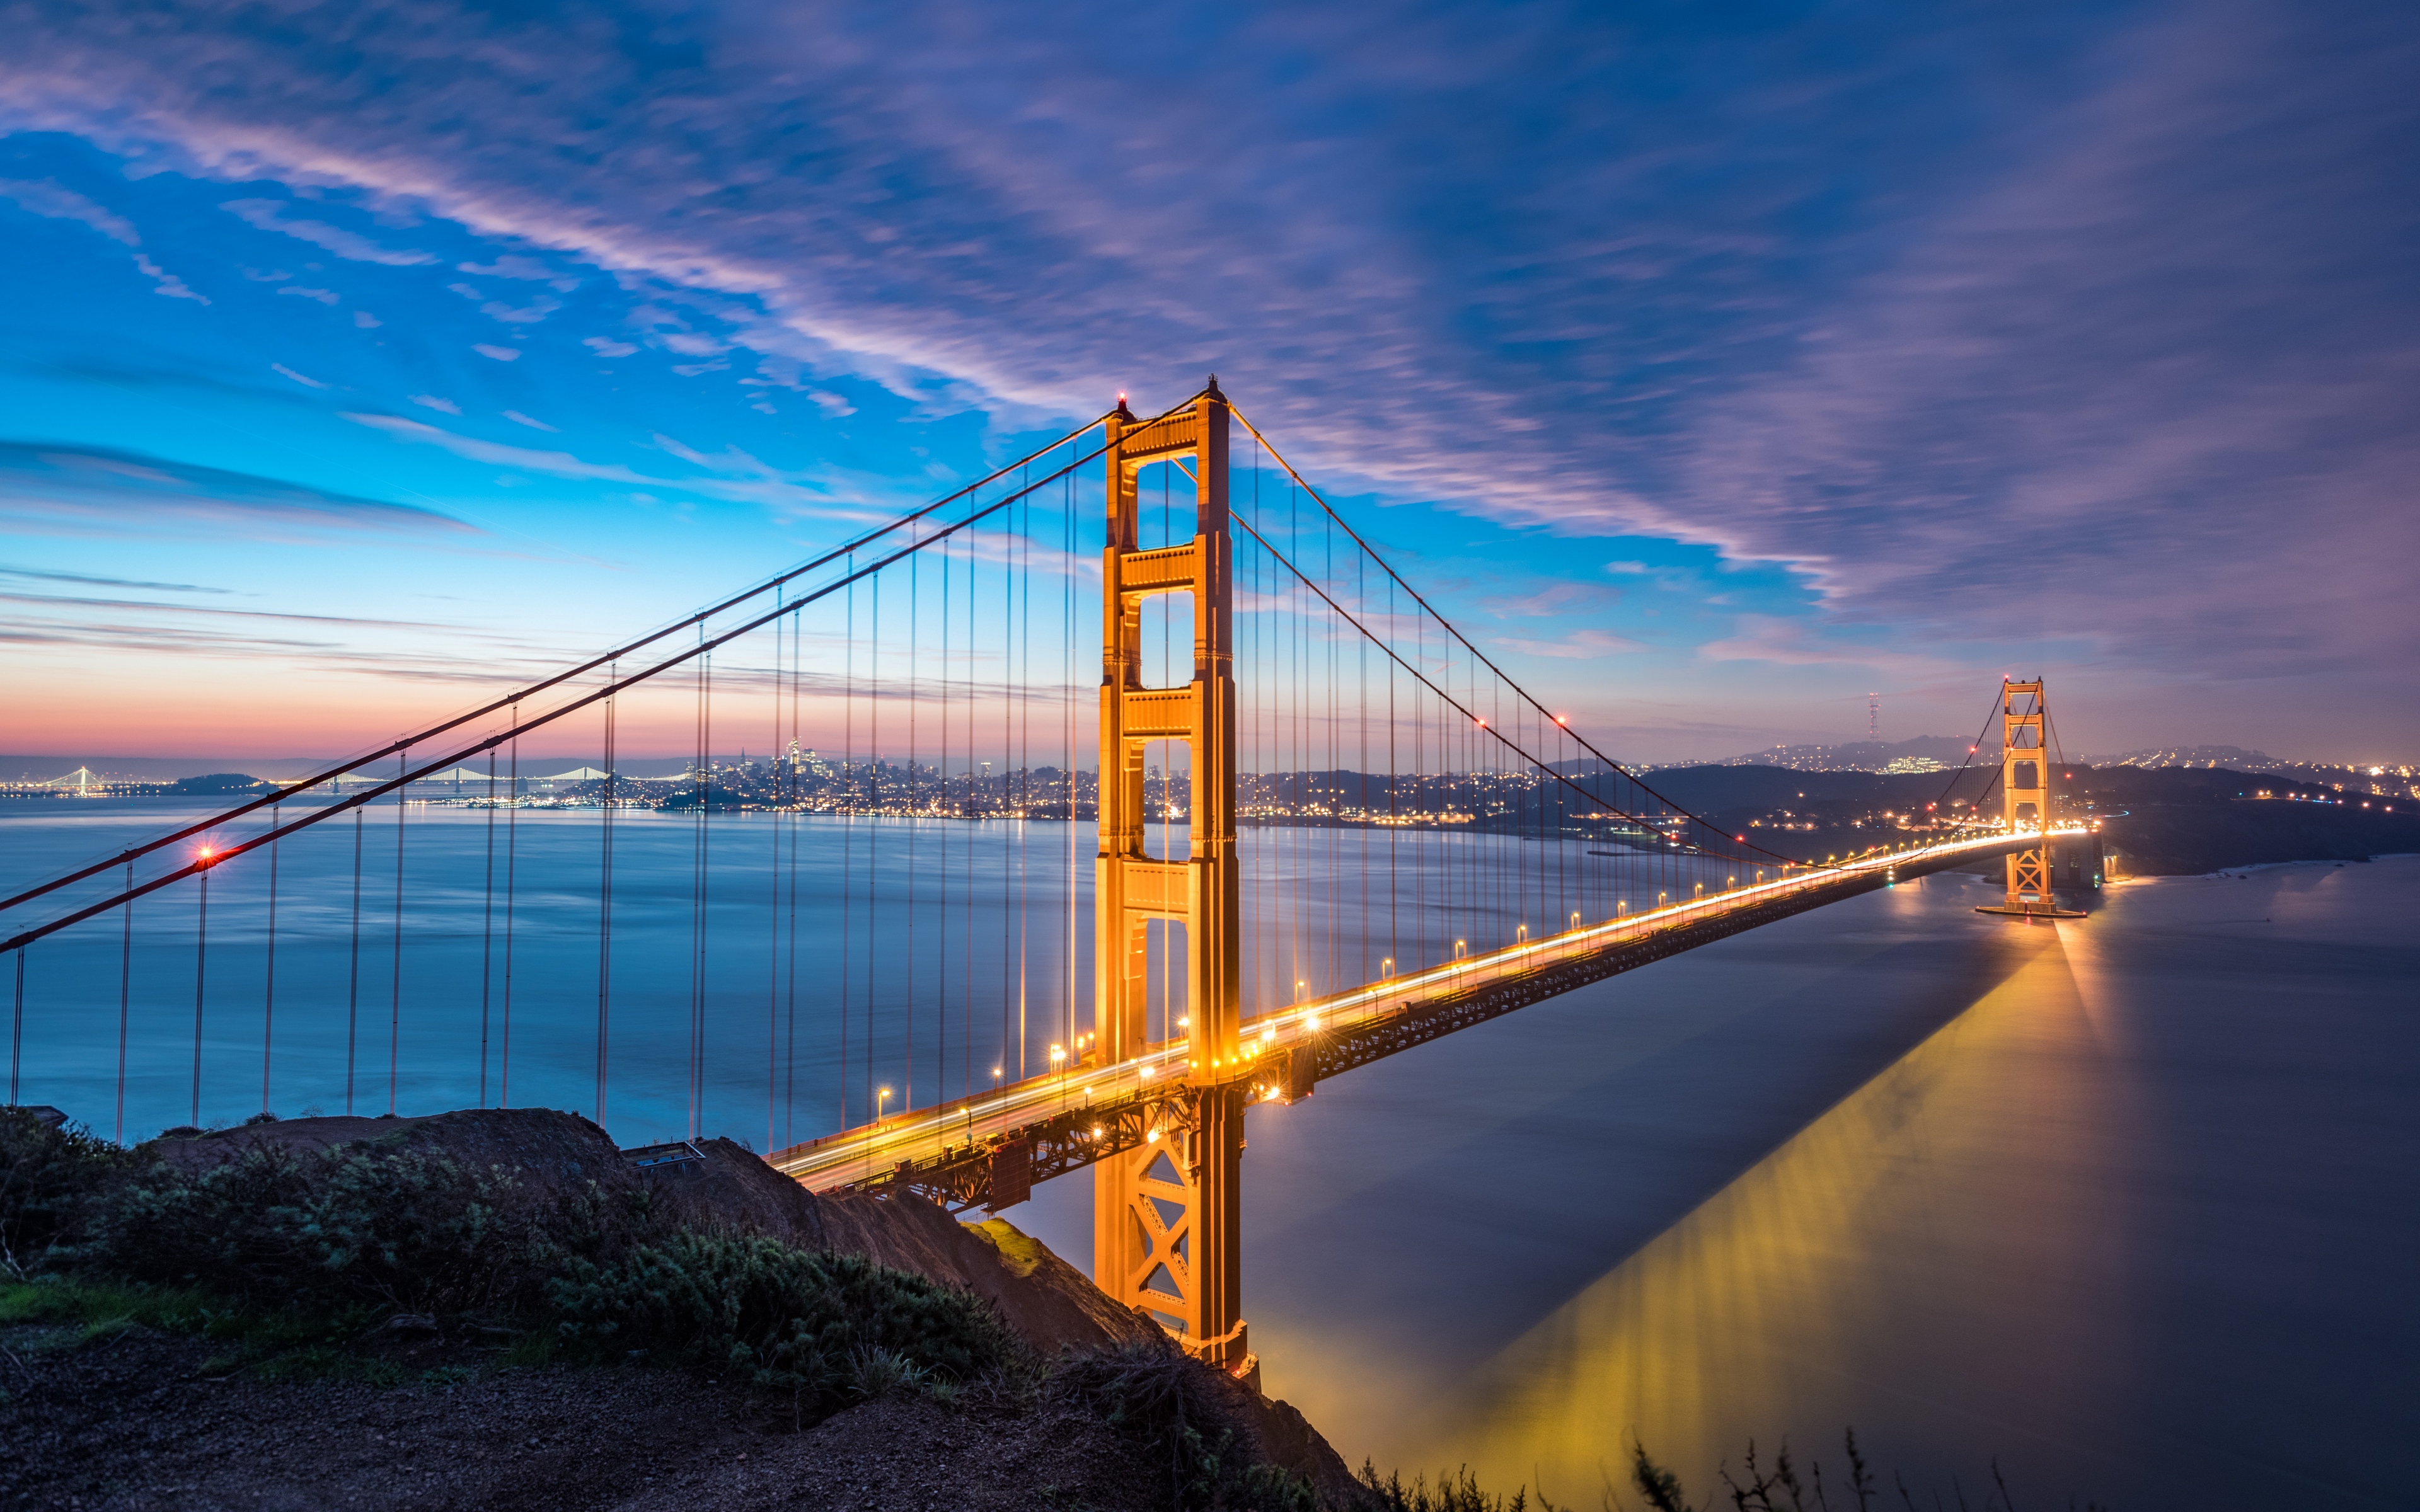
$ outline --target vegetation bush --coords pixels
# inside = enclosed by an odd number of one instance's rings
[[[548,1286],[548,1301],[566,1339],[598,1351],[642,1350],[659,1357],[739,1372],[745,1380],[827,1407],[934,1381],[963,1382],[1012,1362],[1025,1348],[989,1304],[970,1295],[855,1256],[803,1251],[768,1237],[681,1231],[602,1262],[577,1258]]]
[[[98,1200],[123,1174],[136,1167],[137,1158],[75,1126],[48,1124],[25,1107],[0,1106],[0,1273],[20,1276],[39,1268],[53,1248],[79,1237]]]
[[[1121,1434],[1145,1447],[1155,1471],[1165,1470],[1166,1505],[1180,1512],[1317,1512],[1318,1500],[1310,1483],[1276,1466],[1250,1462],[1230,1411],[1219,1398],[1211,1369],[1162,1339],[1115,1350],[1071,1356],[1063,1363],[1053,1381],[1057,1391]]]
[[[643,1187],[609,1192],[591,1181],[538,1196],[507,1173],[370,1142],[303,1154],[262,1145],[197,1171],[44,1124],[20,1109],[0,1112],[0,1256],[15,1276],[66,1268],[12,1306],[198,1318],[259,1337],[338,1344],[392,1313],[467,1316],[522,1328],[584,1353],[698,1365],[791,1394],[802,1409],[829,1410],[901,1389],[940,1395],[1012,1363],[1032,1370],[1023,1345],[986,1302],[858,1257],[805,1252],[767,1237],[686,1229],[657,1210]]]
[[[79,1257],[123,1276],[169,1284],[203,1284],[245,1301],[327,1307],[366,1302],[411,1312],[520,1312],[540,1301],[545,1274],[568,1258],[596,1251],[650,1224],[643,1205],[613,1202],[591,1184],[544,1203],[520,1200],[513,1180],[501,1170],[479,1173],[448,1159],[370,1146],[305,1154],[262,1147],[196,1173],[156,1163],[125,1180],[101,1207]]]
[[[1843,1431],[1846,1473],[1827,1488],[1820,1460],[1802,1477],[1785,1443],[1768,1469],[1751,1440],[1737,1476],[1727,1464],[1719,1471],[1724,1489],[1719,1496],[1691,1504],[1679,1476],[1651,1458],[1644,1445],[1634,1441],[1621,1456],[1629,1463],[1629,1486],[1650,1512],[1705,1512],[1721,1501],[1737,1512],[1834,1512],[1837,1494],[1838,1512],[1869,1512],[1884,1495],[1851,1427]],[[1359,1477],[1372,1512],[1558,1512],[1544,1497],[1518,1488],[1509,1497],[1485,1493],[1468,1469],[1441,1476],[1433,1489],[1422,1476],[1407,1488],[1395,1473],[1382,1479],[1366,1461]],[[2015,1512],[2016,1502],[1995,1460],[1981,1512]],[[1607,1512],[1624,1512],[1632,1504],[1609,1485],[1603,1495]],[[1912,1509],[1919,1504],[1902,1480],[1895,1479],[1898,1503]],[[1969,1507],[1964,1490],[1952,1484],[1957,1507]],[[2084,1512],[2105,1512],[2099,1503],[2086,1503]],[[1935,1506],[1947,1504],[1936,1491],[1931,1499]]]

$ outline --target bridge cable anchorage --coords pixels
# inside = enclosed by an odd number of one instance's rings
[[[523,720],[517,716],[508,728],[337,801],[253,839],[230,844],[218,854],[219,860],[231,859],[284,836],[353,810],[516,737],[596,704],[611,695],[611,689],[599,689]],[[1106,454],[1106,446],[1078,458],[1030,486],[822,585],[791,607],[809,605],[1006,509],[1016,498],[1060,481]],[[0,939],[0,952],[21,949],[33,941],[197,874],[199,867],[190,863],[95,903]],[[0,912],[40,896],[259,809],[273,801],[266,797],[227,810],[200,825],[189,826],[95,865],[57,878],[0,903]],[[752,618],[620,681],[625,688],[683,665],[772,622],[790,609],[782,607]],[[373,757],[365,757],[290,786],[285,795],[349,773]],[[426,733],[380,748],[376,757],[397,753],[427,737]],[[645,644],[677,629],[699,624],[704,615],[689,618],[635,644]],[[437,733],[456,728],[473,717],[468,715],[432,728]],[[773,586],[770,582],[725,603],[743,602]],[[529,691],[560,685],[568,673],[532,687]],[[609,657],[584,663],[580,671],[594,670]],[[808,569],[800,567],[776,580],[788,581]],[[484,707],[517,706],[519,697]],[[908,518],[920,518],[931,512],[929,505]]]

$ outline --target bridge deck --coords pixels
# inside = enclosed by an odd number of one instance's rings
[[[1212,1074],[1219,1085],[1244,1084],[1249,1101],[1267,1101],[1301,1086],[1579,986],[1795,913],[2018,846],[2026,837],[1997,833],[1871,856],[1619,918],[1373,983],[1246,1021],[1243,1056]],[[1023,1168],[1005,1184],[1013,1191],[1156,1137],[1169,1119],[1182,1119],[1200,1088],[1185,1074],[1188,1045],[1180,1040],[1114,1066],[1080,1064],[970,1097],[904,1113],[772,1153],[768,1162],[816,1192],[906,1183],[958,1206],[991,1200],[993,1156],[1020,1144]],[[2080,826],[2059,826],[2053,834],[2084,833]]]

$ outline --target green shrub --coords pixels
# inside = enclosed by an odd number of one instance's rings
[[[248,1300],[327,1304],[367,1300],[408,1310],[486,1306],[528,1260],[531,1236],[500,1222],[496,1202],[510,1181],[470,1172],[449,1160],[378,1150],[302,1157],[280,1149],[259,1149],[194,1174],[161,1165],[130,1182],[107,1204],[91,1257],[124,1276],[164,1283],[203,1283]]]
[[[374,1146],[349,1146],[307,1155],[264,1147],[196,1173],[157,1164],[125,1180],[100,1208],[79,1258],[123,1276],[169,1284],[200,1283],[256,1304],[321,1307],[367,1302],[407,1311],[528,1313],[543,1304],[545,1278],[571,1259],[616,1251],[661,1227],[640,1192],[611,1199],[591,1182],[546,1201],[528,1201],[502,1168],[480,1174],[449,1159]]]
[[[764,1237],[683,1231],[604,1262],[575,1258],[548,1288],[565,1339],[600,1352],[644,1350],[648,1356],[729,1370],[751,1381],[827,1408],[931,1380],[960,1382],[1011,1362],[1024,1348],[987,1302],[856,1256],[804,1251]]]
[[[1317,1512],[1317,1497],[1309,1482],[1275,1465],[1249,1463],[1231,1409],[1220,1400],[1211,1369],[1162,1338],[1116,1350],[1071,1356],[1061,1365],[1053,1384],[1064,1396],[1096,1415],[1113,1430],[1141,1445],[1166,1477],[1166,1505],[1180,1512]]]
[[[95,1206],[112,1184],[138,1165],[137,1158],[73,1125],[49,1126],[24,1107],[0,1106],[0,1273],[23,1274],[39,1268],[54,1247],[76,1241]]]

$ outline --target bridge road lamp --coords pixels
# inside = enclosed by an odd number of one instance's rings
[[[883,1116],[883,1106],[892,1090],[886,1086],[878,1089],[876,1119],[868,1125],[865,1145],[867,1173],[872,1174],[875,1148],[877,1139],[879,1124]]]

